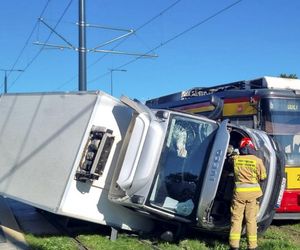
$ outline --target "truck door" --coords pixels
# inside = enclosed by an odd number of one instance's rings
[[[229,136],[229,144],[235,149],[234,154],[238,154],[239,143],[243,137],[250,137],[252,140],[257,150],[256,153],[263,161],[267,171],[267,179],[260,183],[264,195],[259,199],[259,210],[257,218],[258,226],[258,230],[261,232],[267,229],[273,219],[275,212],[275,208],[279,206],[285,186],[284,171],[284,158],[278,150],[270,137],[265,132],[232,125],[228,124],[226,130]],[[225,159],[221,166],[222,170],[218,186],[210,185],[210,175],[214,178],[219,178],[219,172],[216,173],[211,170],[211,164],[208,164],[207,171],[203,182],[202,191],[199,200],[198,215],[198,226],[211,231],[225,232],[229,230],[230,226],[230,209],[234,186],[233,166]],[[216,144],[226,142],[221,139],[218,132],[215,141]],[[217,153],[213,153],[214,149],[212,149],[212,156],[214,160],[219,161],[218,157],[213,157]],[[219,131],[222,131],[222,125]],[[222,132],[220,135],[226,134]]]

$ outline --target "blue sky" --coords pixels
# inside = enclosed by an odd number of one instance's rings
[[[86,22],[91,24],[137,30],[135,34],[130,36],[119,44],[116,42],[102,48],[130,52],[144,53],[156,48],[152,53],[157,54],[157,58],[141,59],[131,56],[106,54],[90,52],[87,55],[87,89],[111,92],[111,78],[110,69],[123,69],[127,72],[113,71],[113,95],[117,97],[123,94],[144,101],[148,99],[199,86],[208,86],[246,79],[252,79],[262,76],[277,76],[282,73],[300,75],[300,28],[300,0],[245,0],[241,1],[231,0],[127,0],[86,0]],[[78,0],[25,0],[1,0],[0,5],[0,69],[25,69],[25,72],[8,72],[8,92],[74,91],[78,89],[78,56],[75,50],[62,50],[46,48],[32,44],[37,41],[45,42],[51,31],[37,21],[43,9],[47,6],[42,16],[43,20],[74,45],[78,46],[77,28],[78,14]],[[125,33],[93,28],[87,28],[87,48],[92,48]],[[67,45],[53,33],[47,43]],[[3,91],[4,72],[0,72],[0,90]],[[214,15],[232,4],[236,4],[215,16]]]

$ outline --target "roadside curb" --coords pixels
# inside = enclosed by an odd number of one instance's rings
[[[0,227],[2,230],[3,234],[3,238],[4,238],[0,244],[0,250],[21,249],[29,249],[29,247],[21,230],[8,204],[7,203],[6,198],[0,196]]]

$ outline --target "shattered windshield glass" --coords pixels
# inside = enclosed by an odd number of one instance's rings
[[[199,194],[199,190],[197,191],[198,184],[209,157],[213,139],[218,126],[217,124],[208,121],[192,119],[184,116],[174,115],[170,120],[168,131],[160,159],[157,176],[152,191],[150,198],[150,204],[172,212],[182,216],[189,216],[192,212]]]

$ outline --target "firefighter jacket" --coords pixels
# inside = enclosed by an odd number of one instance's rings
[[[244,198],[250,199],[252,198],[254,199],[262,196],[262,192],[261,188],[259,184],[260,181],[266,179],[266,170],[264,165],[261,159],[254,155],[236,155],[232,157],[234,169],[235,182],[235,186],[234,195],[239,197],[243,199]]]

